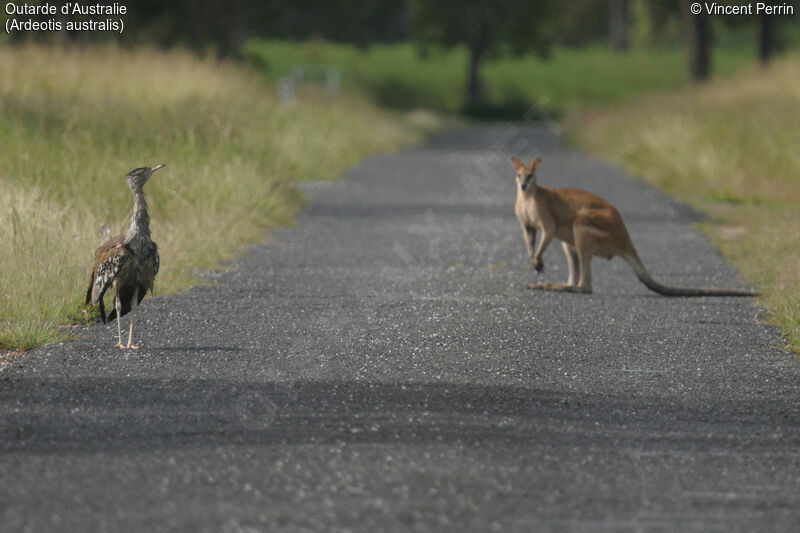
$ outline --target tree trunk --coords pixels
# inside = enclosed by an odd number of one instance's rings
[[[682,8],[686,11],[686,20],[687,42],[689,58],[689,71],[690,79],[695,82],[702,82],[708,79],[711,71],[711,65],[710,54],[712,30],[711,29],[711,21],[709,16],[704,9],[698,14],[692,14],[690,10],[691,0],[687,1],[681,1]]]
[[[610,42],[612,50],[617,53],[622,53],[626,51],[628,47],[627,37],[626,16],[626,0],[609,0],[609,30]]]
[[[469,62],[467,82],[467,107],[472,107],[476,106],[482,102],[482,83],[480,77],[480,63],[483,53],[483,48],[479,46],[469,46]]]
[[[762,65],[767,65],[769,62],[774,51],[775,46],[774,35],[774,26],[773,17],[764,13],[760,13],[759,38],[759,58]]]

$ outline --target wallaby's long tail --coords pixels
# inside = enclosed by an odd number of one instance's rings
[[[760,293],[746,290],[721,289],[713,288],[687,288],[673,287],[660,284],[656,281],[645,271],[641,274],[637,273],[637,276],[641,282],[651,290],[659,294],[666,296],[681,297],[720,296],[754,297]]]
[[[631,266],[640,281],[651,290],[661,295],[675,297],[727,296],[742,297],[753,297],[761,295],[758,292],[746,290],[721,289],[713,288],[686,288],[666,286],[656,281],[650,276],[637,254],[627,254],[622,256]]]

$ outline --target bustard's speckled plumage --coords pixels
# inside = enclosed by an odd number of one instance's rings
[[[103,323],[117,318],[119,341],[116,347],[136,349],[131,340],[136,307],[142,300],[149,289],[152,293],[155,276],[159,269],[159,257],[157,244],[152,241],[149,227],[150,219],[143,191],[143,187],[155,171],[165,165],[161,164],[152,168],[146,167],[134,169],[125,176],[134,198],[134,205],[130,227],[124,235],[108,238],[104,237],[104,241],[96,253],[86,297],[86,304],[99,305]],[[128,344],[123,346],[119,318],[131,311],[131,320]],[[115,290],[115,308],[106,316],[103,300],[104,293],[112,286]]]

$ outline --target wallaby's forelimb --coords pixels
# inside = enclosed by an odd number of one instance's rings
[[[533,228],[522,226],[524,240],[529,258],[533,260],[535,250],[537,230]]]
[[[543,229],[541,232],[542,235],[535,252],[533,258],[533,265],[536,271],[541,273],[544,269],[544,265],[541,259],[543,253],[553,237],[553,233],[547,231]]]

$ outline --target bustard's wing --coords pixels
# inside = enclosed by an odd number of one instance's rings
[[[160,263],[157,244],[151,241],[149,249],[145,248],[144,256],[135,269],[136,275],[136,281],[137,305],[141,303],[145,296],[148,289],[152,292],[155,275],[158,271]],[[107,318],[108,322],[126,315],[131,310],[134,291],[134,285],[126,284],[125,286],[117,288],[120,305],[120,312],[118,317],[116,308],[112,309]]]
[[[86,304],[100,304],[101,317],[105,324],[106,318],[103,300],[104,294],[111,285],[122,266],[129,259],[129,252],[123,242],[123,237],[119,236],[108,241],[98,248],[93,265],[90,281],[86,297]]]

